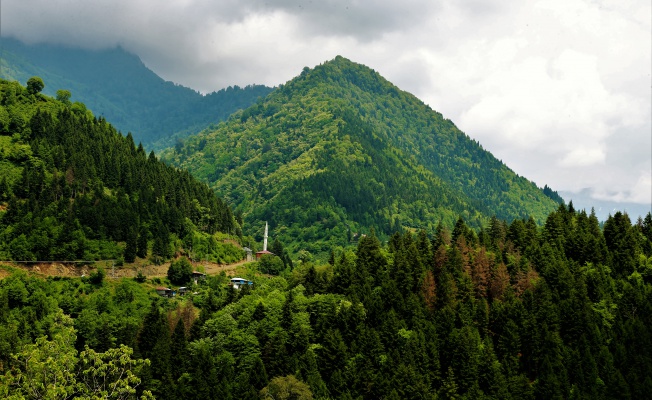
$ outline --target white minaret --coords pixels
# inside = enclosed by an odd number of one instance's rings
[[[268,226],[267,222],[266,222],[264,234],[264,238],[263,251],[267,251],[267,247],[268,233]]]

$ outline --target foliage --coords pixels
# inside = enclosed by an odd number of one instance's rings
[[[106,275],[105,271],[102,267],[98,267],[89,277],[89,282],[95,285],[101,285]]]
[[[51,341],[45,335],[37,339],[35,344],[28,344],[15,355],[15,368],[0,376],[0,394],[9,399],[32,398],[84,398],[129,399],[137,398],[136,389],[141,381],[138,375],[142,367],[149,364],[149,360],[135,360],[131,358],[132,350],[125,345],[99,353],[87,347],[79,354],[74,346],[75,334],[71,319],[59,310],[55,317]],[[142,399],[151,398],[151,394],[145,390]]]
[[[373,227],[379,237],[385,238],[396,230],[422,228],[432,234],[439,222],[451,228],[460,214],[473,228],[479,228],[493,216],[510,221],[532,215],[539,224],[558,204],[531,182],[517,175],[449,121],[410,94],[402,92],[371,69],[338,57],[333,60],[304,72],[249,108],[235,114],[225,123],[189,138],[175,149],[169,148],[161,154],[165,161],[191,171],[201,179],[206,181],[244,216],[245,233],[261,239],[265,221],[269,221],[273,237],[278,238],[294,253],[305,250],[323,259],[333,247],[354,245],[356,239]]]
[[[308,385],[300,381],[293,375],[289,375],[284,377],[277,377],[271,380],[268,386],[261,390],[260,394],[262,399],[297,400],[309,400],[314,399]]]
[[[423,232],[397,232],[384,244],[372,233],[359,240],[355,251],[335,249],[332,264],[301,263],[289,274],[273,277],[256,275],[253,268],[243,272],[255,285],[234,291],[225,274],[209,277],[196,288],[197,295],[163,300],[132,280],[108,281],[99,287],[76,279],[38,279],[16,270],[0,282],[0,372],[7,383],[1,387],[17,391],[25,381],[13,379],[26,372],[23,355],[59,351],[57,358],[36,357],[30,373],[42,374],[45,368],[66,382],[80,383],[101,369],[89,369],[88,375],[79,374],[80,359],[103,359],[103,365],[134,366],[134,376],[141,380],[135,395],[150,391],[158,398],[257,398],[282,391],[289,396],[291,387],[313,398],[468,398],[479,399],[618,398],[635,399],[648,397],[652,372],[652,274],[652,214],[633,224],[625,213],[615,213],[601,229],[595,214],[575,210],[570,203],[549,214],[541,228],[531,219],[518,219],[508,223],[495,218],[477,233],[459,218],[451,235],[444,227],[431,239]],[[78,339],[61,335],[61,309],[73,319]],[[117,354],[138,362],[149,358],[149,365],[111,363],[106,359]],[[132,355],[122,345],[135,348]]]
[[[45,86],[43,80],[39,77],[36,76],[29,78],[26,83],[26,88],[29,94],[36,94],[41,92]]]
[[[265,254],[259,260],[258,264],[258,268],[261,273],[273,275],[279,275],[284,269],[284,265],[282,260],[278,256]]]
[[[6,211],[0,214],[0,258],[19,260],[70,260],[125,259],[129,262],[148,255],[148,241],[152,239],[151,255],[161,261],[170,258],[177,249],[175,239],[199,233],[211,235],[219,231],[234,234],[238,230],[230,208],[205,185],[192,178],[190,174],[165,165],[152,153],[147,156],[142,146],[136,147],[131,136],[123,137],[103,118],[96,118],[80,107],[70,107],[64,102],[33,94],[16,83],[0,81],[0,109],[7,111],[9,123],[0,137],[0,172],[5,172],[0,185],[5,188],[0,203]]]
[[[186,257],[182,257],[177,260],[171,263],[167,273],[167,276],[171,283],[178,285],[184,285],[190,282],[192,278],[192,274],[193,270],[192,265]]]

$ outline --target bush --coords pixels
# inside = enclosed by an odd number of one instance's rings
[[[134,278],[135,281],[139,283],[144,283],[146,280],[147,279],[145,275],[140,271],[139,270],[137,274]]]
[[[102,267],[98,267],[96,271],[90,274],[89,281],[91,284],[98,285],[102,284],[103,281],[106,275],[105,271]]]

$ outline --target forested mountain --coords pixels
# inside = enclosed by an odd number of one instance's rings
[[[372,70],[340,57],[311,69],[305,68],[301,74],[249,108],[235,114],[219,126],[188,138],[185,142],[165,151],[161,158],[173,165],[192,171],[194,175],[206,181],[244,216],[245,220],[260,232],[264,221],[269,221],[274,233],[293,248],[319,252],[327,251],[334,245],[345,245],[359,233],[374,227],[381,236],[400,229],[422,228],[432,233],[439,222],[451,227],[460,215],[472,226],[478,227],[492,216],[507,220],[531,216],[539,223],[557,206],[558,195],[547,187],[547,193],[526,179],[517,175],[449,121],[410,94],[400,90]]]
[[[156,146],[161,147],[174,145],[176,138],[197,132],[212,124],[223,120],[237,110],[246,108],[255,102],[257,98],[268,94],[273,89],[260,85],[253,85],[242,88],[234,86],[204,96],[191,89],[165,81],[145,66],[138,57],[119,48],[97,51],[75,49],[45,44],[26,45],[12,38],[1,38],[0,78],[25,82],[30,76],[40,76],[47,83],[43,93],[54,96],[58,89],[71,91],[73,101],[81,101],[97,115],[105,118],[124,134],[131,132],[135,140],[149,147]]]
[[[198,181],[185,171],[179,171],[160,162],[152,152],[147,156],[142,145],[136,146],[131,135],[123,136],[102,117],[96,117],[80,102],[71,103],[67,93],[59,92],[57,101],[40,93],[44,85],[40,77],[29,78],[26,89],[18,83],[0,80],[0,259],[27,260],[87,260],[124,258],[128,261],[150,254],[156,260],[168,259],[178,248],[191,247],[194,241],[207,241],[216,231],[238,234],[239,228],[228,205],[205,184]]]
[[[255,269],[263,264],[254,262],[244,276],[255,284],[236,291],[224,275],[211,277],[193,288],[195,294],[173,299],[158,298],[146,285],[127,280],[94,283],[78,279],[40,279],[18,272],[0,281],[0,396],[39,396],[56,391],[59,396],[90,396],[117,383],[123,398],[138,398],[141,393],[161,399],[519,399],[647,399],[652,389],[652,215],[633,224],[627,215],[618,212],[607,220],[602,231],[594,214],[576,210],[561,204],[538,228],[532,219],[507,222],[494,219],[477,235],[460,218],[451,233],[443,227],[430,239],[424,232],[396,234],[383,246],[373,234],[359,240],[356,250],[334,254],[332,265],[305,263],[279,277],[261,276]]]

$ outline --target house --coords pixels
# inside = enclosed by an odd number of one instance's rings
[[[158,294],[163,297],[167,297],[170,298],[175,296],[176,294],[177,293],[173,290],[169,288],[165,287],[157,287],[156,290],[157,294]]]
[[[205,279],[206,275],[207,274],[197,271],[193,271],[192,274],[192,279],[194,283],[194,284],[198,284],[199,281],[203,281]]]
[[[262,256],[267,255],[273,255],[275,254],[267,250],[263,250],[263,251],[256,252],[256,260],[259,260]]]
[[[179,287],[177,291],[180,296],[182,296],[188,293],[189,293],[189,289],[186,287]]]
[[[245,279],[243,278],[239,278],[235,277],[237,278],[232,278],[229,283],[229,285],[233,287],[234,289],[238,289],[246,285],[253,285],[253,282]]]

